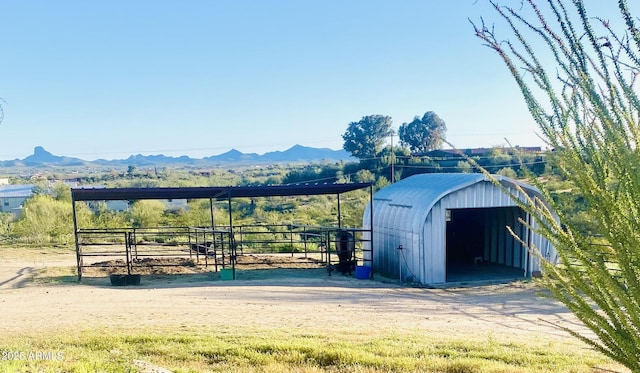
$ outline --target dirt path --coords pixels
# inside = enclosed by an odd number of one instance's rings
[[[24,267],[20,268],[5,266],[0,268],[0,289],[4,289],[17,288],[24,287],[30,280],[35,270],[35,267]]]
[[[49,265],[73,265],[73,258],[59,258],[46,264],[16,260],[4,261],[0,268],[0,335],[25,335],[49,332],[91,329],[121,329],[186,328],[206,325],[220,329],[249,328],[258,330],[266,328],[309,331],[330,329],[382,333],[395,333],[423,331],[427,333],[444,333],[505,338],[511,340],[529,340],[533,338],[574,340],[551,324],[558,324],[580,330],[585,330],[564,307],[551,299],[539,296],[541,290],[530,284],[520,283],[453,289],[433,289],[409,288],[395,284],[340,276],[286,277],[263,280],[211,281],[199,284],[174,284],[147,281],[136,287],[114,287],[107,285],[74,284],[49,286],[31,284],[29,278],[34,271]]]
[[[75,266],[76,262],[75,258],[72,254],[56,255],[53,258],[45,256],[40,257],[36,256],[28,260],[21,257],[22,256],[19,252],[12,250],[7,254],[3,252],[0,261],[0,290],[5,289],[23,288],[30,284],[34,273],[39,269],[43,269],[49,267]]]

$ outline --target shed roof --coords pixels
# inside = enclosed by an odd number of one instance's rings
[[[438,201],[447,195],[479,183],[491,182],[484,174],[472,173],[429,173],[414,175],[383,188],[373,196],[374,204],[374,220],[380,224],[387,224],[398,219],[403,220],[402,224],[410,224],[413,230],[417,231],[426,218],[429,212]],[[534,187],[500,175],[493,175],[499,182],[508,187],[515,184],[521,187],[526,194],[541,196],[540,191]]]
[[[218,187],[194,187],[172,188],[72,188],[72,198],[76,201],[109,200],[168,199],[227,198],[250,197],[291,196],[308,195],[339,194],[351,191],[370,187],[372,183],[351,183],[347,184],[317,184],[262,186],[240,186]]]
[[[382,189],[374,195],[374,200],[389,201],[393,201],[393,204],[397,204],[409,207],[416,205],[429,209],[440,199],[446,195],[480,182],[490,181],[484,174],[472,173],[429,173],[425,174],[414,175]],[[515,184],[520,186],[526,192],[540,194],[539,190],[534,187],[500,175],[493,175],[497,180],[507,186]]]

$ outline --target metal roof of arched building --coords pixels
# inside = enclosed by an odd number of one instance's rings
[[[363,217],[363,227],[372,226],[374,254],[373,261],[374,270],[396,277],[401,276],[403,269],[416,281],[426,284],[448,281],[447,267],[454,256],[461,260],[464,249],[455,249],[453,243],[456,233],[459,246],[475,247],[467,250],[476,250],[474,258],[479,261],[508,265],[521,268],[525,276],[538,269],[537,264],[529,260],[525,247],[511,241],[506,232],[506,224],[524,235],[530,236],[518,219],[530,219],[502,189],[495,185],[483,174],[430,173],[415,175],[383,188],[373,196],[373,217],[368,206]],[[538,188],[501,176],[494,176],[503,186],[515,191],[516,184],[528,195],[542,198]],[[532,243],[538,247],[550,247],[542,237],[531,235]],[[456,217],[457,225],[451,223],[452,216]],[[397,251],[401,245],[403,252]]]
[[[484,174],[472,173],[431,173],[415,175],[388,186],[375,193],[374,198],[375,205],[374,210],[374,219],[379,223],[388,219],[397,218],[397,214],[389,214],[390,210],[394,210],[394,206],[405,207],[414,207],[402,216],[403,220],[418,224],[426,218],[431,209],[440,199],[449,194],[479,183],[493,186]],[[499,175],[493,176],[505,186],[517,184],[526,192],[541,198],[541,194],[537,188]],[[503,200],[504,195],[497,195],[500,199],[496,201],[496,194],[482,194],[488,198],[483,201],[486,206],[494,205]]]

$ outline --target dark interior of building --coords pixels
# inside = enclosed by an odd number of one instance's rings
[[[506,229],[509,225],[517,235],[526,241],[528,236],[527,230],[518,220],[527,216],[519,207],[500,207],[496,208],[469,208],[448,210],[446,228],[446,282],[490,281],[524,277],[526,266],[527,257],[524,246]]]

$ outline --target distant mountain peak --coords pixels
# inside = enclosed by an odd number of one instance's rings
[[[234,148],[220,155],[244,155],[244,153],[243,153],[238,150]]]
[[[33,155],[29,156],[24,159],[25,163],[29,162],[34,163],[55,163],[61,161],[63,157],[56,156],[51,153],[47,151],[41,146],[35,146]]]
[[[243,153],[234,148],[222,154],[198,159],[194,159],[187,156],[174,157],[166,156],[162,154],[145,156],[141,154],[131,155],[127,159],[115,160],[106,160],[102,159],[90,162],[75,158],[54,155],[40,146],[35,146],[33,154],[21,160],[5,161],[0,161],[0,166],[10,167],[15,166],[73,166],[95,164],[107,166],[129,166],[178,165],[182,164],[192,166],[196,165],[207,166],[214,164],[240,164],[244,165],[278,163],[292,163],[330,161],[353,160],[345,150],[333,150],[326,148],[313,148],[297,144],[286,150],[269,152],[260,155],[256,153]]]
[[[32,154],[36,157],[47,156],[53,156],[52,153],[51,153],[47,151],[41,146],[36,146],[34,149],[34,154]]]
[[[63,166],[70,165],[76,165],[84,163],[82,160],[75,158],[57,156],[47,151],[41,146],[35,146],[33,155],[27,157],[20,162],[18,162],[28,166],[49,165],[59,165]],[[6,165],[10,166],[12,164],[5,164]],[[14,161],[9,163],[14,163]]]

